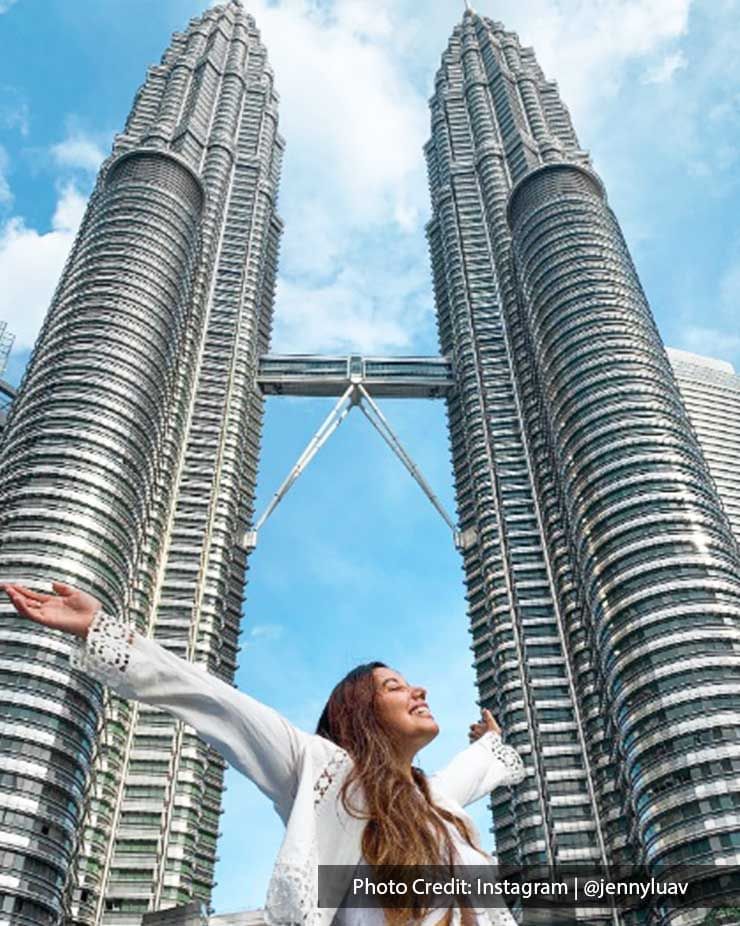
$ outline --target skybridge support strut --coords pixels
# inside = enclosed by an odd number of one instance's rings
[[[410,474],[415,480],[451,530],[456,533],[457,527],[411,458],[405,450],[378,406],[366,390],[360,383],[357,387],[367,404],[361,401],[357,403],[359,408],[395,454],[396,454]]]
[[[395,454],[420,487],[452,532],[456,547],[462,551],[476,541],[475,533],[469,530],[461,532],[403,446],[378,406],[361,382],[353,382],[342,395],[314,436],[309,442],[298,460],[274,495],[266,509],[256,522],[253,529],[244,534],[243,545],[249,552],[256,547],[259,532],[275,509],[310,462],[355,406],[359,408]]]
[[[253,529],[244,534],[243,545],[249,550],[256,548],[258,533],[277,506],[306,467],[346,417],[354,404],[355,385],[350,385],[339,399],[316,433],[309,442],[294,466],[273,496],[268,506],[255,524]]]

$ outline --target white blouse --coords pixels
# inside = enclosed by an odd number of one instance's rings
[[[348,907],[339,909],[332,926],[386,926],[382,908]],[[444,821],[451,838],[456,855],[455,865],[482,867],[493,863],[492,857],[486,853],[482,854],[471,847],[462,837],[456,827]],[[503,908],[473,908],[475,926],[489,926],[492,922],[496,926],[515,926],[516,922],[508,910]],[[436,926],[447,911],[444,907],[431,910],[418,926]],[[455,906],[450,926],[460,926],[462,918],[460,908]],[[366,864],[363,859],[360,864]]]
[[[361,842],[365,821],[346,814],[338,793],[353,764],[347,752],[323,737],[301,731],[276,711],[207,672],[203,666],[184,660],[127,624],[98,611],[84,640],[79,640],[70,662],[124,697],[159,707],[192,727],[201,738],[254,783],[270,799],[287,828],[267,890],[264,915],[268,926],[330,926],[337,908],[318,907],[317,865],[347,866],[349,872],[362,859]],[[456,755],[447,766],[427,779],[435,803],[466,819],[479,845],[480,841],[474,823],[462,808],[501,786],[518,784],[527,774],[517,750],[503,744],[500,735],[489,732]],[[492,908],[486,911],[486,922],[501,926],[516,926],[507,909]],[[357,783],[349,799],[362,806],[361,790]]]

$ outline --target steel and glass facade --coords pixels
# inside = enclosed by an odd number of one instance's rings
[[[740,542],[740,377],[729,362],[706,357],[668,347],[667,352],[692,424],[703,450],[718,492],[728,516],[736,539]]]
[[[444,52],[431,103],[432,134],[426,150],[433,209],[428,229],[442,352],[453,362],[458,388],[447,404],[461,530],[475,530],[478,542],[464,552],[474,657],[481,702],[496,712],[509,739],[524,755],[530,773],[520,785],[493,795],[498,859],[513,863],[593,861],[610,864],[643,860],[651,868],[740,856],[740,563],[736,544],[615,216],[554,84],[545,78],[532,52],[500,24],[468,10]],[[576,912],[583,922],[633,922],[591,909]],[[666,923],[697,922],[662,910]]]
[[[277,95],[255,23],[238,2],[210,9],[173,38],[160,63],[149,69],[124,128],[106,159],[8,420],[0,454],[0,575],[41,589],[55,578],[89,590],[113,613],[131,618],[141,631],[228,681],[235,671],[246,561],[241,539],[250,519],[263,405],[256,383],[258,358],[269,346],[280,222],[275,207],[283,144],[277,130]],[[107,924],[138,926],[145,911],[211,897],[225,763],[182,724],[154,709],[106,696],[99,686],[69,668],[69,638],[20,619],[0,602],[0,853],[2,857],[0,923],[16,926]]]

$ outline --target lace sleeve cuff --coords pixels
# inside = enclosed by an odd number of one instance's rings
[[[507,771],[507,777],[504,783],[510,785],[517,784],[523,780],[526,775],[526,769],[520,756],[515,748],[504,744],[500,734],[489,731],[476,741],[489,750],[494,757],[504,765]]]
[[[87,638],[80,641],[72,652],[70,660],[73,667],[80,669],[91,675],[97,680],[107,685],[114,686],[121,684],[129,663],[134,633],[133,627],[106,614],[99,609],[94,616],[88,630]]]

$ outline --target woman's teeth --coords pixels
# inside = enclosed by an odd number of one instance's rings
[[[420,714],[424,715],[429,716],[431,713],[429,709],[425,707],[417,707],[410,712],[413,714]]]

